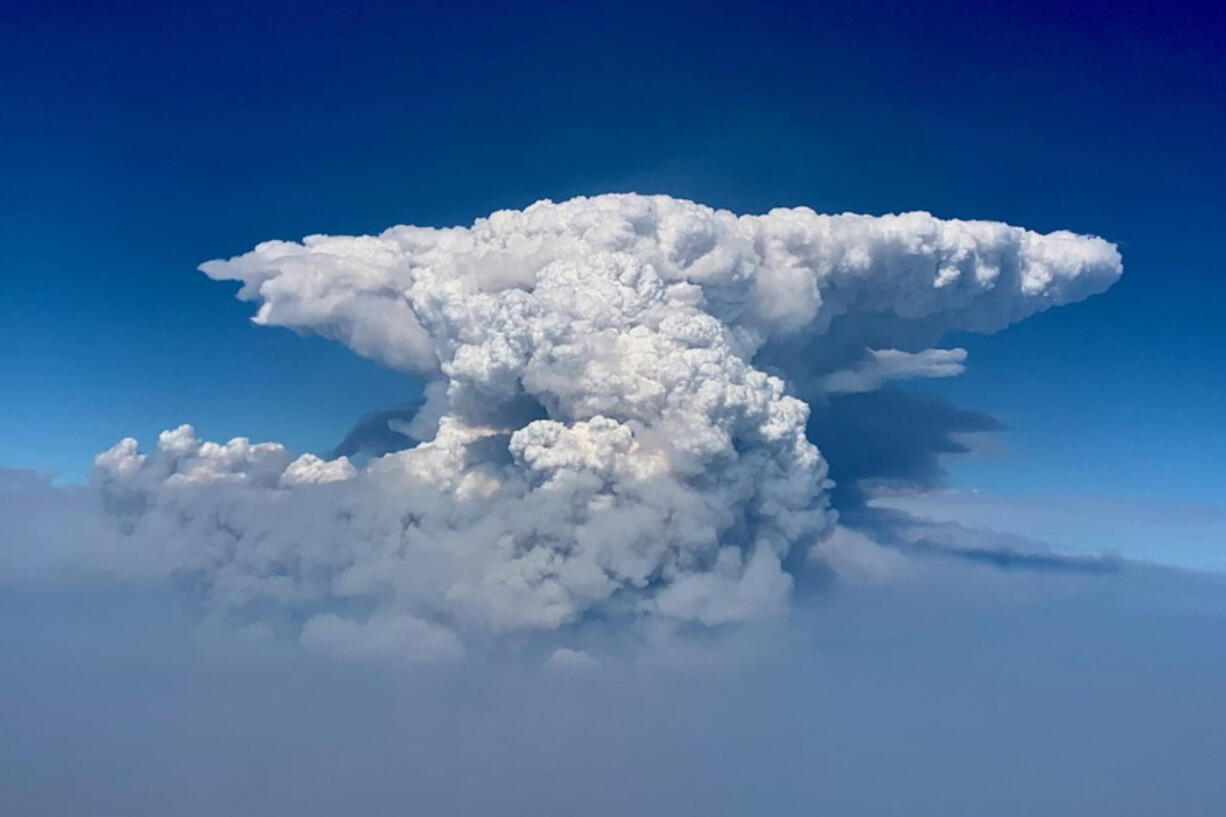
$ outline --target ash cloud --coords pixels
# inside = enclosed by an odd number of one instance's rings
[[[821,215],[802,207],[745,217],[664,196],[606,195],[495,213],[465,228],[394,227],[377,236],[320,236],[263,243],[247,254],[201,266],[212,279],[240,282],[239,298],[257,303],[256,323],[327,336],[372,359],[428,381],[423,405],[370,415],[329,457],[293,456],[277,443],[199,441],[189,425],[163,433],[150,452],[128,438],[97,458],[92,485],[108,520],[105,551],[142,576],[174,577],[198,589],[216,620],[339,658],[444,662],[491,644],[541,638],[568,657],[585,653],[572,634],[596,622],[652,636],[770,620],[788,608],[797,555],[832,537],[842,520],[875,539],[863,491],[873,479],[925,487],[939,482],[938,455],[957,450],[956,433],[996,429],[993,419],[888,386],[894,379],[956,375],[966,353],[932,347],[946,331],[993,332],[1041,310],[1102,292],[1120,276],[1120,258],[1113,244],[1063,231],[1044,235],[993,222],[941,220],[923,212],[883,216]]]

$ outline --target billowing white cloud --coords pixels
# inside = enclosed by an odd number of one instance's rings
[[[801,207],[745,217],[662,196],[610,195],[496,213],[468,228],[395,227],[375,237],[310,236],[301,243],[266,242],[244,256],[202,265],[209,277],[242,282],[238,297],[259,303],[255,321],[336,338],[358,353],[430,380],[424,407],[413,420],[391,417],[389,428],[421,443],[356,467],[345,459],[294,458],[277,444],[199,442],[189,426],[164,433],[148,455],[127,439],[98,457],[94,480],[124,545],[144,567],[194,582],[219,617],[298,639],[309,649],[349,658],[378,657],[437,660],[460,657],[467,645],[504,634],[554,632],[592,619],[650,622],[651,626],[724,625],[770,617],[785,609],[791,582],[784,560],[835,529],[827,464],[805,433],[814,392],[866,392],[893,378],[955,374],[965,353],[926,348],[947,330],[994,331],[1037,311],[1103,291],[1121,272],[1113,244],[1065,232],[1042,235],[994,222],[942,221],[922,212],[888,216],[820,215]]]

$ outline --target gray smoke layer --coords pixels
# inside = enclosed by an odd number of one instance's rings
[[[354,660],[429,661],[453,659],[478,646],[536,637],[557,646],[556,662],[584,664],[582,632],[608,623],[653,638],[768,619],[787,609],[796,555],[838,537],[837,571],[860,540],[838,535],[838,511],[863,511],[862,480],[908,473],[926,485],[955,432],[991,429],[993,421],[892,389],[893,380],[957,375],[966,353],[933,347],[947,331],[993,332],[1045,308],[1082,299],[1108,288],[1122,272],[1117,249],[1102,239],[1060,232],[1044,235],[993,222],[941,220],[922,212],[888,216],[820,215],[802,207],[746,217],[663,196],[607,195],[496,213],[465,228],[394,227],[375,237],[310,236],[299,243],[272,240],[239,257],[201,266],[212,279],[240,281],[239,298],[257,303],[256,323],[325,335],[372,359],[429,381],[421,408],[376,415],[338,451],[363,457],[294,457],[279,443],[201,442],[188,425],[162,434],[150,452],[128,438],[97,458],[93,485],[106,510],[110,533],[92,547],[96,557],[131,574],[186,582],[205,597],[212,616],[253,639],[296,640],[309,650]]]
[[[1127,566],[1108,579],[1075,573],[1006,572],[962,560],[914,560],[915,581],[837,587],[796,600],[790,623],[722,664],[681,667],[607,661],[597,670],[559,671],[476,653],[460,666],[416,666],[411,673],[317,659],[291,648],[235,650],[233,640],[218,639],[220,653],[200,649],[194,612],[183,597],[128,587],[31,593],[0,585],[0,655],[5,656],[0,694],[0,812],[11,815],[116,815],[140,817],[291,814],[295,817],[367,817],[580,814],[590,817],[774,816],[940,817],[1220,817],[1226,786],[1223,774],[1226,651],[1220,648],[1226,605],[1223,579]],[[737,651],[721,642],[721,658]]]

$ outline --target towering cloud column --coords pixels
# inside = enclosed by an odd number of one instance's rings
[[[785,607],[791,582],[784,559],[828,534],[835,522],[827,464],[805,433],[811,409],[833,394],[873,392],[892,379],[957,374],[965,354],[929,348],[948,330],[994,331],[1040,310],[1106,290],[1120,274],[1120,256],[1108,241],[1062,232],[1043,235],[996,223],[940,220],[923,213],[880,217],[819,215],[803,207],[744,217],[663,196],[609,195],[496,213],[466,229],[395,227],[376,237],[309,237],[301,243],[266,242],[247,254],[201,267],[212,279],[241,281],[239,297],[259,304],[255,322],[325,335],[360,354],[431,381],[428,401],[413,422],[390,421],[407,446],[356,469],[347,459],[290,458],[278,444],[201,443],[188,427],[165,433],[149,455],[127,439],[98,458],[95,479],[124,543],[161,570],[197,580],[221,616],[270,635],[299,638],[307,647],[356,657],[451,658],[473,643],[514,631],[558,631],[591,620],[714,626],[771,616]]]

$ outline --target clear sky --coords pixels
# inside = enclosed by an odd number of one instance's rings
[[[956,484],[1004,493],[1074,492],[1149,500],[1218,501],[1226,443],[1220,312],[1226,290],[1217,246],[1224,212],[1224,13],[1213,3],[842,3],[676,4],[260,3],[52,2],[3,4],[0,56],[1,274],[0,463],[83,479],[92,455],[126,434],[148,440],[158,431],[190,420],[206,438],[275,438],[301,450],[327,450],[361,413],[410,398],[419,386],[324,341],[248,324],[251,308],[193,270],[203,260],[235,254],[266,238],[377,231],[395,222],[447,226],[536,200],[610,191],[664,192],[744,213],[801,204],[827,212],[929,210],[939,216],[997,219],[1043,231],[1065,227],[1119,242],[1126,276],[1108,295],[1036,317],[996,337],[953,339],[971,350],[967,374],[929,387],[1000,416],[1011,427],[998,450],[955,466]]]

